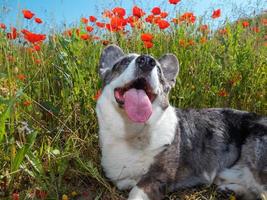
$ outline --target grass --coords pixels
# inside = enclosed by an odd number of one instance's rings
[[[50,36],[41,46],[41,51],[31,51],[31,45],[20,38],[15,41],[6,38],[6,32],[0,29],[0,153],[0,199],[15,199],[18,193],[22,200],[31,198],[39,199],[46,199],[76,198],[80,195],[85,199],[122,199],[127,196],[127,192],[120,192],[105,178],[100,165],[100,153],[98,143],[97,124],[95,110],[96,101],[95,96],[101,85],[97,72],[99,57],[101,52],[105,46],[103,40],[117,44],[127,52],[148,53],[158,57],[168,52],[176,54],[180,63],[180,73],[175,87],[170,96],[171,104],[180,108],[229,107],[251,111],[263,114],[267,114],[266,89],[267,84],[266,35],[266,26],[260,22],[267,17],[265,14],[249,19],[250,27],[244,28],[241,23],[235,24],[225,23],[222,28],[228,30],[224,35],[220,30],[205,34],[198,30],[198,25],[173,25],[164,32],[153,26],[148,26],[142,30],[134,29],[126,36],[119,33],[109,33],[95,32],[103,39],[83,41],[74,33],[69,37],[59,34]],[[166,199],[225,199],[234,198],[218,192],[214,186],[181,191],[166,197]],[[140,37],[141,32],[149,32],[154,35],[153,48],[148,49],[144,47]],[[259,27],[259,33],[250,29],[255,26]],[[81,24],[81,32],[85,32]]]

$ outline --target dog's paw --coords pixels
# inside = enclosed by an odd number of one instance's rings
[[[128,200],[150,200],[145,192],[140,188],[136,186],[131,190],[131,191],[129,195]]]

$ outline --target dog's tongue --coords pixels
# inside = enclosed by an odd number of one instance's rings
[[[152,106],[148,96],[147,95],[144,90],[138,90],[133,88],[133,89],[128,90],[124,95],[125,100],[124,105],[125,110],[130,120],[137,123],[143,123],[147,121],[151,115],[152,113]]]

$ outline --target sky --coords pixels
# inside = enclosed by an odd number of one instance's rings
[[[183,0],[175,6],[168,3],[168,0],[74,0],[27,0],[0,0],[0,22],[17,27],[26,28],[33,23],[23,19],[21,12],[22,9],[28,9],[35,13],[37,17],[43,18],[44,23],[41,31],[48,32],[52,30],[57,31],[61,30],[65,26],[69,27],[70,26],[79,24],[81,17],[88,17],[92,15],[99,17],[101,16],[101,12],[106,9],[111,9],[114,7],[119,6],[123,7],[127,10],[127,14],[131,14],[131,9],[135,4],[141,7],[148,13],[154,6],[158,6],[165,11],[169,12],[170,16],[175,16],[175,13],[189,11],[193,12],[198,16],[204,16],[204,21],[209,20],[212,10],[220,8],[222,12],[222,17],[215,22],[213,22],[215,27],[227,18],[232,21],[241,16],[244,17],[250,17],[267,9],[267,0],[191,0]]]

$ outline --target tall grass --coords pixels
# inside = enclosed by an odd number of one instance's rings
[[[30,51],[28,45],[21,40],[13,41],[6,39],[6,31],[0,30],[0,37],[0,198],[8,198],[17,193],[22,197],[28,198],[32,195],[38,198],[45,197],[58,200],[64,194],[71,196],[78,194],[86,196],[88,191],[91,197],[97,199],[116,199],[123,198],[124,194],[116,191],[115,187],[106,180],[101,170],[99,159],[100,157],[95,110],[96,101],[95,96],[101,85],[97,72],[100,53],[105,46],[101,40],[81,40],[75,33],[70,37],[59,34],[50,36],[47,41],[41,47],[41,51]],[[243,28],[241,23],[235,24],[226,23],[221,29],[227,29],[227,33],[223,34],[218,30],[208,34],[203,34],[196,25],[174,25],[166,31],[161,31],[153,26],[140,30],[136,29],[125,35],[117,33],[101,35],[102,39],[118,45],[126,52],[148,53],[158,58],[162,55],[169,52],[173,53],[178,57],[180,64],[180,71],[177,83],[170,96],[171,104],[180,108],[229,107],[265,114],[267,109],[266,95],[267,77],[266,43],[263,39],[267,29],[259,21],[267,16],[263,15],[257,18],[250,19],[251,27],[258,25],[261,32],[256,33],[249,28]],[[141,32],[151,32],[154,36],[154,47],[149,49],[144,48],[140,36]],[[206,194],[211,199],[216,199],[217,192],[213,189]],[[198,193],[189,199],[201,197],[202,193]],[[171,195],[170,199],[177,198]]]

